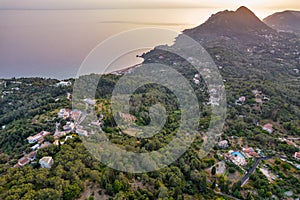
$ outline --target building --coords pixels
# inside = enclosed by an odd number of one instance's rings
[[[34,151],[30,153],[27,155],[27,157],[30,161],[34,161],[36,159],[37,151]]]
[[[30,160],[26,157],[22,157],[22,158],[18,160],[18,166],[22,167],[30,163]]]
[[[227,156],[230,161],[231,159],[231,163],[232,161],[235,165],[239,166],[243,166],[247,165],[247,162],[245,158],[241,153],[237,151],[235,152],[233,151],[229,151]]]
[[[194,83],[198,85],[200,84],[200,81],[198,79],[194,78],[193,79]]]
[[[87,104],[91,106],[95,105],[96,104],[96,100],[88,99],[84,99],[83,101]]]
[[[42,149],[47,147],[51,145],[51,143],[50,142],[47,142],[43,143],[40,147],[40,149]]]
[[[77,128],[76,131],[77,134],[81,136],[88,136],[88,132],[86,130],[80,129]]]
[[[39,160],[39,164],[40,164],[42,168],[49,168],[49,170],[52,166],[54,162],[52,157],[46,156],[48,157],[44,157]]]
[[[247,148],[244,148],[242,149],[244,154],[249,158],[255,157],[259,157],[259,154],[255,152],[255,150],[251,147]]]
[[[33,150],[35,150],[39,149],[40,145],[41,144],[36,144],[30,148]]]
[[[82,113],[82,112],[78,110],[74,110],[72,111],[71,112],[70,116],[74,121],[78,121],[79,120]]]
[[[30,144],[36,143],[37,142],[43,140],[44,137],[51,134],[49,133],[51,132],[43,131],[33,136],[29,136],[27,139]]]
[[[62,82],[58,82],[56,85],[56,86],[60,86],[65,87],[70,86],[73,84],[69,81],[60,81]]]
[[[33,136],[29,136],[27,139],[30,144],[36,143],[42,136],[40,135],[35,135]]]
[[[75,127],[75,124],[71,122],[67,122],[65,126],[63,126],[64,131],[73,131]]]
[[[220,141],[218,144],[218,147],[221,148],[226,148],[230,145],[228,145],[228,141],[226,140],[222,140],[224,141]]]
[[[92,127],[93,126],[99,127],[101,124],[101,123],[98,119],[98,121],[92,122],[91,123]]]
[[[60,142],[57,138],[53,143],[54,145],[59,146]]]
[[[220,104],[219,105],[220,100],[221,99],[217,98],[211,96],[210,99],[210,101],[206,104],[214,106],[219,106]]]
[[[246,97],[245,96],[241,96],[238,100],[239,102],[244,103],[246,101]]]
[[[67,133],[64,131],[60,131],[62,132],[55,132],[54,137],[55,140],[65,136]]]
[[[300,152],[295,152],[294,156],[295,158],[300,160]]]
[[[269,123],[267,124],[266,124],[261,128],[271,134],[274,130],[273,129],[273,125]]]
[[[58,113],[58,118],[60,118],[67,119],[70,115],[70,111],[67,109],[60,109],[60,111]]]

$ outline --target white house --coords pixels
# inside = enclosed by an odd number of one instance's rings
[[[30,148],[33,150],[35,150],[39,149],[40,145],[41,144],[36,144]]]
[[[72,85],[73,84],[69,81],[62,81],[58,83],[57,82],[56,86],[60,86],[64,87]]]
[[[228,141],[227,140],[223,140],[219,142],[218,145],[219,148],[226,148],[230,145],[228,145]]]
[[[48,156],[46,157],[44,157],[39,160],[39,164],[40,164],[42,168],[49,168],[49,170],[52,166],[54,162],[52,157]]]
[[[36,143],[38,140],[42,138],[42,135],[38,134],[37,134],[33,136],[29,136],[27,139],[30,144]]]
[[[83,101],[87,104],[92,106],[96,104],[96,100],[88,99],[84,99]]]

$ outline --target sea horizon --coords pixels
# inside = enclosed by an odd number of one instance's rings
[[[13,10],[5,9],[0,10],[0,17],[7,20],[0,21],[0,41],[3,41],[0,45],[1,74],[0,78],[9,78],[34,77],[53,78],[61,80],[71,78],[75,78],[80,66],[88,54],[101,42],[125,31],[144,28],[157,28],[173,30],[178,33],[168,37],[161,38],[160,42],[153,43],[146,51],[152,49],[158,45],[168,45],[172,44],[176,36],[186,29],[195,27],[205,22],[211,15],[223,10],[222,8],[191,8],[185,9],[173,8],[165,9],[67,9],[56,10],[52,9],[36,9],[34,10],[22,9]],[[135,54],[130,55],[117,63],[117,65],[112,67],[112,71],[120,70],[138,64],[142,63],[143,59],[135,57],[145,52],[140,51]],[[267,11],[254,11],[261,19],[276,11],[272,9],[267,9]],[[97,69],[95,72],[91,71],[91,73],[97,73]]]

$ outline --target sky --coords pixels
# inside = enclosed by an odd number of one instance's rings
[[[241,5],[247,6],[254,9],[289,9],[300,10],[300,0],[208,0],[210,1],[204,0],[104,0],[38,0],[0,0],[0,9],[97,9],[112,8],[116,9],[123,8],[185,8],[210,8],[214,7],[225,8],[231,9]]]

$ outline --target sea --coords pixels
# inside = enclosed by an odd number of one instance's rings
[[[0,78],[23,77],[40,77],[60,79],[60,80],[78,76],[78,72],[83,63],[92,52],[104,42],[116,37],[122,33],[139,29],[153,28],[171,30],[170,34],[158,34],[155,40],[149,40],[147,34],[137,36],[132,42],[138,42],[142,47],[121,56],[115,58],[106,72],[110,72],[126,68],[140,63],[144,60],[138,56],[150,50],[158,45],[171,45],[176,37],[184,30],[195,27],[203,23],[213,14],[219,11],[225,10],[225,8],[188,8],[186,9],[108,9],[86,10],[0,10]],[[97,66],[86,73],[97,73],[102,70],[105,64],[101,62],[103,56],[99,56]],[[276,11],[272,10],[258,10],[257,13],[260,19]],[[106,48],[111,51],[126,45],[121,42],[119,44]],[[148,45],[143,45],[144,41]]]

